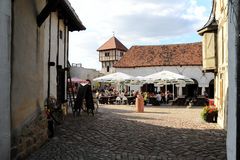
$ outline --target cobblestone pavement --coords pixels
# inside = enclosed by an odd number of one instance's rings
[[[29,157],[28,160],[79,160],[83,159],[90,160],[146,160],[193,160],[222,160],[226,159],[226,145],[225,147],[226,134],[224,130],[220,129],[218,125],[214,123],[207,123],[201,120],[200,115],[201,108],[193,108],[166,106],[157,107],[147,106],[144,113],[135,113],[135,106],[113,105],[101,105],[98,113],[94,116],[88,116],[84,113],[79,117],[68,116],[64,124],[58,127],[56,136]]]

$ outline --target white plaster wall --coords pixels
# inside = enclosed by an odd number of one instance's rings
[[[216,19],[218,22],[218,30],[217,35],[218,39],[217,40],[218,45],[217,52],[218,50],[217,60],[218,62],[216,78],[215,84],[216,88],[214,103],[218,106],[219,110],[218,115],[218,123],[222,128],[227,129],[228,99],[228,87],[229,83],[228,74],[228,55],[229,49],[228,42],[229,44],[228,37],[228,26],[228,2],[227,0],[224,0],[220,1],[216,1],[216,7],[217,5],[216,12]],[[223,85],[221,87],[221,81]],[[223,95],[220,94],[222,93]]]
[[[57,74],[57,68],[56,70],[57,64],[57,49],[58,33],[58,17],[57,12],[52,12],[54,13],[51,13],[52,18],[51,19],[51,56],[50,60],[51,62],[55,62],[55,66],[52,66],[50,70],[50,96],[55,96],[53,97],[57,98],[57,78],[56,80]]]
[[[0,91],[1,89],[0,96],[0,103],[1,101],[0,110],[0,129],[1,127],[0,136],[0,151],[1,159],[4,160],[9,160],[10,158],[11,134],[10,129],[11,127],[10,122],[11,122],[10,117],[11,119],[10,112],[10,92],[11,72],[10,74],[11,68],[10,69],[11,59],[11,1],[7,0],[1,0],[0,3],[0,57]]]
[[[235,29],[236,19],[236,15],[230,13],[228,18],[233,20],[228,22],[228,49],[229,53],[228,56],[228,60],[229,64],[228,65],[228,70],[231,72],[228,72],[229,85],[228,92],[228,114],[227,137],[227,159],[232,160],[236,159],[236,125],[237,117],[236,119],[237,112],[236,108],[237,104],[236,105],[237,100],[236,97],[237,93],[236,89],[237,87],[236,72],[237,74],[236,67],[237,64],[236,59],[237,51],[236,42],[237,34]],[[234,3],[237,3],[237,0],[234,0]]]
[[[208,87],[211,80],[214,79],[214,74],[210,73],[203,73],[202,71],[202,67],[200,66],[181,66],[183,67],[177,66],[163,66],[161,67],[146,67],[128,68],[116,68],[116,72],[117,71],[129,74],[135,76],[144,76],[159,72],[165,70],[169,71],[186,76],[190,78],[192,78],[198,81],[199,87]]]
[[[49,48],[49,24],[50,16],[48,16],[48,17],[42,25],[41,27],[45,28],[44,29],[44,36],[45,38],[44,45],[43,62],[43,84],[42,82],[43,89],[43,93],[44,101],[47,97],[48,81],[48,64]]]
[[[31,0],[19,0],[14,2],[14,27],[13,25],[14,33],[13,37],[12,66],[11,103],[12,123],[12,129],[14,136],[19,130],[20,132],[22,126],[30,121],[40,111],[43,106],[43,74],[44,34],[44,27],[39,28],[36,23],[36,16],[44,6],[46,4],[40,0],[33,1]]]
[[[57,63],[57,49],[58,23],[58,19],[56,11],[55,13],[51,13],[51,33],[50,60],[51,62],[55,62],[55,66],[50,67],[50,96],[55,96],[53,97],[57,98],[57,80],[56,82],[57,71],[56,67]],[[44,99],[48,98],[47,97],[48,81],[48,67],[49,47],[49,30],[50,16],[48,16],[48,17],[42,25],[42,27],[44,27],[45,38],[44,45],[44,55],[43,53],[44,59],[44,64],[43,68],[44,74],[43,86],[44,90],[43,91]],[[59,27],[60,30],[62,30],[62,39],[59,40],[59,65],[62,65],[63,68],[68,66],[67,65],[67,51],[68,51],[67,39],[69,32],[68,33],[68,28],[66,25],[66,41],[64,41],[64,35],[65,37],[64,30],[64,25],[63,20],[60,20]],[[66,42],[65,50],[66,54],[64,55],[64,44]],[[64,57],[66,55],[65,60],[65,64],[64,61]],[[67,79],[67,74],[66,77]]]
[[[121,52],[123,52],[123,56],[126,52],[121,51],[117,50],[116,55],[116,59],[119,60],[122,58],[120,55]]]
[[[61,40],[59,36],[59,65],[62,65],[63,69],[65,67],[64,64],[64,55],[65,57],[64,52],[64,24],[63,20],[60,20],[59,32],[62,31],[62,38]]]

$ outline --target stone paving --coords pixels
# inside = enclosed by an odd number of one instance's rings
[[[201,108],[192,108],[168,106],[163,106],[157,107],[147,106],[144,113],[135,113],[135,106],[115,105],[101,105],[98,112],[93,116],[88,116],[84,113],[79,117],[68,116],[64,124],[58,127],[56,136],[51,139],[36,152],[29,156],[28,160],[116,160],[201,160],[222,160],[226,159],[226,132],[220,128],[216,123],[207,123],[201,120],[200,116]]]

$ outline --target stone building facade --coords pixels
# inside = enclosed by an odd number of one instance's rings
[[[219,109],[218,118],[218,124],[226,130],[227,130],[227,157],[232,160],[240,158],[240,139],[239,132],[239,128],[237,128],[237,124],[239,121],[237,122],[237,114],[239,117],[239,110],[237,113],[237,67],[237,54],[239,54],[237,50],[237,45],[239,45],[239,18],[237,19],[239,15],[239,0],[213,0],[212,7],[212,11],[208,21],[198,32],[199,34],[203,36],[203,70],[214,73],[215,89],[214,102]]]
[[[191,84],[182,86],[175,86],[175,91],[177,91],[176,95],[181,95],[192,96],[196,90],[198,95],[203,95],[206,90],[210,96],[214,94],[213,86],[213,82],[214,76],[212,73],[206,73],[202,72],[202,44],[198,42],[197,43],[179,44],[162,45],[150,46],[132,46],[118,63],[115,64],[116,71],[126,73],[135,76],[144,76],[148,75],[165,70],[169,71],[186,76],[194,80],[195,84]]]
[[[66,85],[67,79],[66,74],[68,58],[69,40],[69,32],[84,30],[85,28],[68,1],[66,0],[57,1],[53,0],[46,1],[38,0],[24,0],[12,1],[4,0],[0,2],[0,8],[1,28],[0,32],[1,42],[1,62],[5,65],[0,67],[5,69],[0,71],[0,87],[5,92],[0,94],[0,100],[5,103],[0,105],[0,110],[4,112],[0,112],[1,122],[1,130],[0,139],[3,139],[4,143],[1,143],[0,150],[1,159],[23,159],[31,152],[42,145],[48,139],[46,115],[44,109],[46,106],[46,99],[51,96],[55,97],[59,103],[63,103],[66,98]],[[4,43],[2,44],[2,39]]]

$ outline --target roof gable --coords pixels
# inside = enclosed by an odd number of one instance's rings
[[[82,23],[75,11],[72,7],[68,0],[48,0],[46,5],[45,6],[42,10],[37,17],[37,23],[39,27],[42,25],[42,24],[47,18],[51,13],[51,12],[55,12],[57,10],[59,13],[59,17],[65,19],[65,24],[69,27],[69,31],[77,31],[84,30],[86,29],[84,25]]]
[[[100,47],[96,50],[99,51],[101,51],[115,49],[119,50],[124,51],[126,52],[128,49],[114,36],[112,37]]]
[[[217,22],[215,18],[216,6],[216,2],[213,0],[212,3],[212,9],[210,15],[210,16],[207,22],[202,28],[197,31],[199,34],[199,35],[203,35],[205,32],[210,31],[216,31],[218,27],[218,26]]]
[[[200,42],[196,42],[198,43],[180,44],[165,45],[151,46],[132,46],[126,53],[114,66],[114,67],[119,68],[129,68],[142,67],[163,66],[181,66],[198,65],[202,65],[202,43]]]

